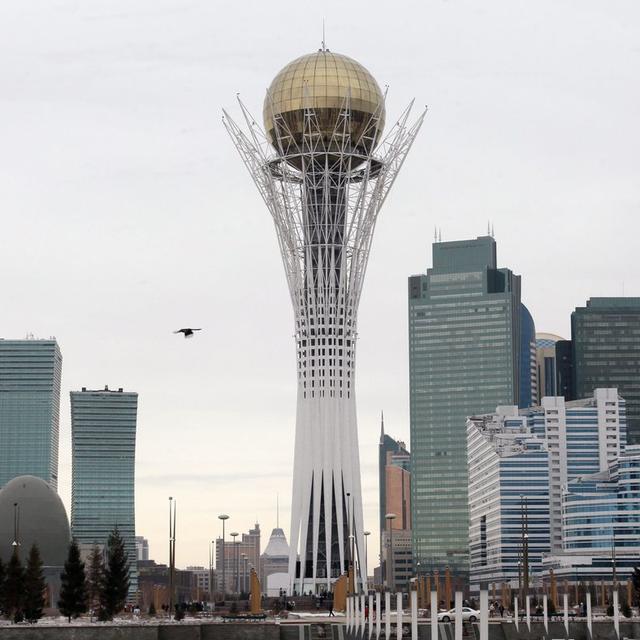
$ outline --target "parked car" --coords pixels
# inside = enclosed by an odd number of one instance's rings
[[[480,614],[479,611],[473,609],[468,607],[462,607],[462,622],[476,622],[479,618]],[[442,612],[438,614],[437,618],[438,622],[450,622],[455,619],[456,615],[456,609],[450,609],[452,610]]]

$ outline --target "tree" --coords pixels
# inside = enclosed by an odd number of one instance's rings
[[[30,550],[24,580],[24,613],[28,622],[35,623],[42,617],[44,605],[44,594],[46,586],[42,568],[43,563],[37,545],[33,544]]]
[[[638,567],[634,567],[633,573],[631,577],[633,587],[634,595],[633,601],[638,602],[640,595],[640,570]]]
[[[6,570],[4,564],[0,558],[0,616],[4,612],[5,608],[5,590]]]
[[[107,546],[107,560],[103,585],[101,592],[101,609],[105,616],[110,619],[124,608],[129,588],[129,565],[123,539],[117,527],[109,535]]]
[[[71,622],[71,617],[76,618],[86,611],[86,599],[84,563],[80,560],[80,552],[77,543],[73,540],[69,548],[68,557],[65,563],[63,572],[61,575],[61,586],[60,599],[58,603],[58,607],[61,613],[68,617],[68,621]]]
[[[100,602],[101,594],[104,582],[104,573],[105,571],[103,553],[101,549],[98,545],[94,545],[88,560],[86,587],[87,605],[92,612],[100,610]]]
[[[5,615],[9,618],[13,618],[14,622],[20,622],[23,618],[22,611],[24,596],[24,571],[19,558],[16,546],[12,555],[6,569],[6,576],[4,584]]]
[[[622,613],[626,618],[630,618],[632,616],[632,612],[630,607],[626,599],[623,599],[623,601],[620,607]]]

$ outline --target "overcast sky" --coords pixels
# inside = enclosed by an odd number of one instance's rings
[[[508,0],[263,2],[195,0],[0,0],[0,337],[56,336],[63,352],[60,493],[69,508],[71,473],[69,390],[109,385],[139,392],[136,504],[137,533],[149,539],[152,559],[167,561],[167,496],[178,498],[177,565],[207,564],[207,542],[220,533],[217,513],[229,513],[228,530],[246,531],[257,519],[267,536],[276,523],[276,494],[280,493],[281,521],[288,535],[295,411],[295,369],[292,312],[272,222],[220,121],[223,105],[237,115],[236,92],[259,118],[266,86],[287,61],[319,48],[324,16],[328,48],[359,60],[389,90],[387,123],[414,97],[431,110],[379,219],[360,308],[357,387],[366,527],[374,533],[369,551],[370,570],[377,552],[377,449],[380,410],[384,409],[388,433],[408,439],[407,276],[428,268],[434,225],[447,241],[485,234],[489,218],[495,227],[499,264],[522,275],[523,299],[533,314],[537,330],[569,335],[570,311],[592,295],[639,295],[638,236],[640,229],[640,4],[635,0]],[[181,326],[201,326],[205,330],[190,342],[170,333]]]

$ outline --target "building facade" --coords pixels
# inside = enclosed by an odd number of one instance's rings
[[[520,325],[521,329],[520,348],[520,374],[519,407],[524,408],[538,404],[538,375],[536,345],[536,334],[534,321],[532,315],[524,304],[521,304],[521,318]]]
[[[406,540],[411,540],[411,475],[410,471],[411,457],[403,441],[397,440],[384,433],[384,422],[382,422],[379,446],[379,483],[380,539],[381,584],[387,585],[404,586],[409,578],[406,574]],[[390,528],[394,529],[392,541],[389,533]],[[395,583],[392,574],[392,566],[395,567]],[[412,567],[411,554],[408,567]],[[393,552],[395,558],[390,558]],[[386,517],[393,514],[393,518]],[[393,541],[393,550],[390,546]],[[411,551],[411,543],[408,550]]]
[[[144,561],[149,560],[149,544],[147,539],[141,536],[135,536],[136,548],[136,557],[138,561]]]
[[[0,339],[0,488],[16,476],[31,475],[41,478],[57,491],[58,479],[59,416],[62,357],[56,339],[46,340],[33,339],[17,340]]]
[[[223,578],[226,584],[224,593],[247,593],[249,586],[249,577],[251,569],[255,569],[258,576],[260,576],[261,534],[260,527],[257,522],[252,530],[251,528],[248,533],[242,533],[239,539],[234,542],[232,539],[225,539],[224,543],[221,537],[217,538],[215,544],[215,561],[217,580],[216,588],[219,592],[223,593]],[[223,569],[223,557],[224,559],[224,572]]]
[[[117,527],[124,540],[130,568],[130,593],[133,597],[137,590],[137,551],[135,535],[135,452],[138,394],[134,392],[114,391],[106,388],[96,392],[85,388],[80,391],[71,392],[72,473],[71,523],[72,535],[82,546],[105,545],[112,530]]]
[[[630,444],[640,443],[640,297],[619,298],[610,297],[606,298],[592,298],[588,300],[585,307],[576,308],[571,317],[572,330],[574,397],[578,399],[589,396],[596,387],[616,387],[626,402],[628,439]]]
[[[637,565],[640,552],[640,447],[636,445],[627,447],[610,468],[595,474],[579,477],[569,482],[563,497],[563,529],[564,535],[562,552],[550,555],[545,562],[545,570],[553,569],[558,578],[573,583],[622,583],[628,579]]]
[[[529,569],[533,572],[540,569],[543,555],[550,550],[548,453],[545,439],[533,433],[525,418],[519,415],[516,407],[500,407],[496,413],[469,418],[467,422],[467,442],[469,477],[469,498],[470,588],[475,594],[482,588],[507,583],[515,587],[524,584],[524,541],[526,536]]]
[[[500,406],[491,414],[470,417],[467,421],[470,521],[469,532],[471,555],[471,585],[476,591],[482,584],[508,582],[514,587],[523,584],[524,576],[523,551],[525,533],[528,540],[528,566],[530,578],[543,572],[548,565],[548,557],[564,554],[572,536],[567,529],[567,487],[584,486],[585,479],[601,478],[623,458],[626,442],[626,431],[624,402],[615,389],[595,389],[592,397],[577,401],[565,402],[563,397],[545,397],[541,406],[518,410],[517,406]],[[574,534],[582,541],[584,532]]]
[[[465,418],[469,415],[490,412],[497,406],[518,404],[520,385],[521,321],[520,278],[508,269],[497,269],[495,240],[488,236],[466,241],[434,243],[433,248],[433,266],[426,274],[409,277],[409,326],[411,469],[411,501],[414,556],[424,572],[443,571],[449,567],[453,575],[466,580],[469,566],[468,539],[468,485]]]
[[[537,400],[534,404],[540,404],[543,397],[547,397],[565,394],[560,391],[558,377],[556,353],[556,345],[559,341],[563,341],[563,338],[550,333],[536,333],[536,362],[538,385],[538,395]],[[573,398],[564,398],[568,400]]]

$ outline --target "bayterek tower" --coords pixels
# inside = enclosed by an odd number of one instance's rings
[[[297,360],[297,406],[289,565],[291,589],[298,593],[328,591],[339,576],[355,565],[355,590],[366,584],[365,550],[355,396],[355,360],[358,307],[377,216],[422,123],[426,110],[409,123],[411,104],[385,135],[385,97],[373,76],[357,61],[324,48],[294,60],[279,71],[266,93],[263,110],[264,131],[240,101],[244,124],[242,128],[224,112],[224,123],[259,190],[274,221],[294,311]]]

